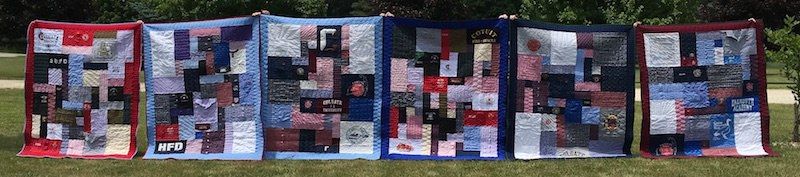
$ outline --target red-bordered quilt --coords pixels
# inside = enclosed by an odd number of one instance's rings
[[[641,25],[637,27],[637,54],[639,59],[641,78],[643,117],[641,147],[642,157],[655,158],[713,156],[755,156],[776,155],[769,146],[769,115],[767,102],[766,89],[763,23],[759,21],[734,22],[688,25],[654,26]]]
[[[28,44],[26,62],[25,86],[26,120],[24,133],[25,143],[22,150],[18,155],[25,157],[42,157],[61,158],[66,157],[90,159],[131,159],[136,153],[136,137],[139,95],[139,75],[141,47],[141,23],[97,24],[84,24],[41,21],[32,21],[28,29]]]

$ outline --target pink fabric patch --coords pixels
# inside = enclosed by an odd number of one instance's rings
[[[219,28],[206,28],[202,29],[192,29],[189,31],[189,35],[192,36],[208,36],[217,35],[221,35],[221,29]]]
[[[600,86],[601,88],[600,83],[590,82],[577,82],[575,86],[575,91],[581,91],[594,92],[601,91]]]
[[[185,152],[189,154],[197,154],[201,153],[202,145],[202,140],[196,139],[194,140],[188,140],[187,143],[186,151]]]
[[[34,92],[47,93],[55,93],[55,87],[54,85],[44,84],[35,83],[34,82],[33,87]]]
[[[340,138],[340,126],[341,114],[333,114],[331,115],[332,129],[332,137],[335,138]]]
[[[68,141],[68,146],[66,154],[68,155],[79,156],[83,155],[84,145],[84,140],[77,140],[73,139]]]
[[[541,60],[542,58],[540,56],[519,54],[518,57],[518,63],[517,67],[518,71],[518,80],[541,81],[541,68],[542,70]]]
[[[499,50],[500,45],[498,44],[492,44],[492,53],[491,64],[490,69],[491,67],[491,71],[490,75],[493,76],[498,76],[499,72],[500,54],[500,48]]]
[[[292,119],[292,128],[295,129],[318,130],[324,130],[324,114],[302,113],[300,110],[299,106],[293,106],[291,115]]]
[[[480,77],[478,80],[481,87],[480,86],[480,91],[486,93],[494,93],[498,92],[499,85],[499,81],[498,77]]]
[[[349,34],[350,28],[349,30],[349,25],[343,25],[341,28],[341,39],[342,37],[341,44],[341,50],[348,50],[349,48],[350,38]]]
[[[483,73],[482,74],[483,68],[483,62],[478,60],[473,60],[473,76],[476,77],[481,77]]]
[[[108,86],[124,86],[125,82],[124,79],[120,78],[110,78],[108,81]]]
[[[534,102],[534,92],[533,88],[529,88],[527,87],[523,89],[524,94],[524,98],[523,96],[524,104],[524,112],[530,113],[533,112]]]
[[[317,61],[316,66],[317,66],[316,73],[309,74],[309,79],[312,79],[313,74],[313,80],[317,81],[317,87],[321,90],[333,90],[334,85],[333,60],[332,58],[324,57],[320,57],[315,61]]]
[[[456,141],[438,141],[438,156],[454,157],[456,153]]]
[[[158,78],[153,78],[153,90],[155,94],[168,94],[183,93],[185,92],[184,81],[182,77],[160,77]]]
[[[406,135],[407,139],[422,139],[422,117],[417,115],[412,116],[408,115],[410,116],[407,116],[407,131]]]
[[[590,98],[591,96],[591,100],[592,106],[601,107],[602,107],[625,108],[626,104],[626,93],[624,92],[592,92]]]
[[[407,59],[391,58],[391,81],[390,92],[406,92],[408,84],[408,71],[407,67],[408,61]]]
[[[702,149],[702,152],[703,156],[734,156],[739,155],[738,152],[735,147],[731,147],[733,148],[714,148]]]
[[[676,133],[681,134],[683,134],[685,130],[685,125],[686,119],[685,112],[685,108],[682,100],[676,100],[675,104],[676,108],[675,107],[677,117],[676,118]]]
[[[305,25],[300,27],[300,39],[304,41],[316,41],[317,39],[317,26],[315,25]]]

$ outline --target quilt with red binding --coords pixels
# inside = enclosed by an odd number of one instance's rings
[[[140,61],[141,23],[97,24],[83,24],[41,21],[37,20],[32,22],[28,30],[28,43],[25,80],[26,116],[24,135],[25,143],[22,150],[18,155],[25,157],[42,157],[61,158],[66,157],[90,159],[131,159],[136,153],[136,137],[139,94],[139,75]]]
[[[714,156],[755,156],[776,155],[769,146],[769,115],[766,91],[764,39],[763,24],[759,21],[745,21],[691,25],[653,26],[637,26],[637,53],[641,70],[642,103],[643,113],[641,148],[642,156],[652,158]]]

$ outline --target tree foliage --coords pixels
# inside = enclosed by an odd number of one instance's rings
[[[794,33],[795,28],[800,22],[793,17],[787,16],[784,21],[784,26],[777,29],[767,29],[766,33],[770,42],[777,47],[767,51],[767,58],[771,61],[783,64],[782,73],[787,79],[794,84],[787,86],[792,92],[796,101],[800,102],[800,34]]]

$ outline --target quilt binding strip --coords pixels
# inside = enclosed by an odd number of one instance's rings
[[[144,59],[144,65],[147,105],[146,116],[147,114],[147,132],[148,148],[143,159],[178,159],[217,160],[262,160],[263,146],[263,138],[262,123],[259,117],[259,111],[255,112],[256,133],[256,148],[255,152],[246,154],[237,154],[221,153],[209,155],[205,154],[155,154],[152,148],[155,144],[155,109],[154,107],[155,101],[153,89],[153,72],[151,46],[150,42],[142,44]],[[147,34],[150,30],[172,30],[198,28],[208,28],[239,25],[252,25],[251,33],[251,40],[255,40],[257,48],[260,42],[255,35],[259,29],[258,17],[246,16],[244,17],[238,17],[201,21],[195,21],[171,23],[157,23],[144,25],[143,34]],[[149,41],[151,38],[147,35],[142,35],[145,41]],[[260,54],[254,63],[260,65]],[[260,101],[253,107],[260,108]],[[254,61],[247,60],[248,66]],[[255,92],[260,98],[260,91]],[[254,79],[255,82],[260,82],[260,79]],[[259,76],[261,71],[257,71]],[[246,73],[253,72],[248,70]]]
[[[632,26],[622,25],[611,25],[607,24],[593,25],[567,25],[527,20],[515,20],[509,30],[511,34],[510,43],[515,46],[517,45],[517,31],[518,27],[524,27],[547,30],[575,32],[623,32],[627,33],[627,59],[626,66],[630,72],[630,77],[625,79],[630,84],[626,86],[626,102],[631,105],[626,106],[625,144],[622,150],[627,157],[631,157],[631,145],[633,140],[634,108],[635,85],[634,84],[635,77],[633,73],[636,62],[635,55],[634,33]],[[506,122],[508,126],[506,126],[506,132],[510,132],[513,135],[515,131],[515,115],[517,94],[515,90],[507,92],[509,98],[506,103],[508,112]],[[508,90],[512,90],[517,87],[517,80],[518,72],[517,67],[509,67],[509,81]],[[511,159],[516,159],[514,156],[514,138],[506,138],[506,142],[508,154],[507,157]],[[509,63],[518,63],[517,47],[510,47]],[[558,158],[575,158],[573,157],[555,157]],[[604,158],[602,157],[589,157],[592,158]],[[549,159],[547,157],[538,159]],[[529,160],[537,160],[535,159],[526,159]]]
[[[321,160],[344,159],[361,159],[376,160],[380,158],[381,150],[382,115],[388,115],[388,111],[382,111],[389,104],[384,104],[384,100],[391,99],[387,96],[382,96],[384,85],[388,86],[388,69],[385,69],[388,64],[382,60],[383,53],[383,17],[378,16],[366,17],[323,18],[298,18],[269,15],[260,15],[259,35],[261,40],[260,45],[260,59],[262,104],[261,110],[261,121],[266,123],[267,115],[271,114],[268,110],[264,108],[265,104],[269,102],[269,98],[262,95],[267,95],[269,90],[267,79],[268,42],[269,40],[268,27],[270,23],[281,24],[306,25],[332,25],[371,24],[375,25],[374,31],[375,43],[375,65],[374,78],[375,84],[373,111],[374,115],[373,120],[373,154],[324,153],[304,152],[282,152],[266,151],[265,147],[264,159],[302,159],[307,160],[314,159]],[[267,141],[266,133],[264,133],[264,142]]]
[[[27,43],[25,69],[24,94],[25,98],[32,98],[33,94],[34,44],[34,28],[48,28],[59,29],[66,28],[92,30],[133,30],[134,35],[133,44],[133,64],[140,68],[141,64],[141,47],[137,47],[142,45],[142,24],[135,22],[124,23],[102,24],[74,23],[38,20],[34,20],[29,25],[27,31]],[[63,158],[67,157],[71,158],[88,159],[107,159],[130,160],[134,157],[137,152],[136,141],[136,135],[138,124],[139,93],[138,78],[139,73],[137,71],[131,79],[135,79],[136,85],[134,89],[135,93],[132,93],[130,119],[131,133],[131,137],[128,155],[87,155],[83,156],[65,155],[42,155],[30,153],[28,145],[33,139],[30,132],[32,128],[32,118],[33,104],[31,99],[25,99],[25,110],[24,141],[22,149],[17,155],[22,157],[53,158]],[[125,85],[130,84],[129,76],[125,76]]]
[[[509,20],[501,19],[474,20],[466,21],[433,21],[407,18],[383,17],[383,35],[386,39],[383,40],[383,49],[393,49],[392,39],[393,33],[393,27],[397,25],[420,28],[451,29],[483,28],[490,27],[495,27],[499,32],[498,43],[500,46],[500,57],[498,93],[498,112],[497,157],[444,157],[413,155],[395,154],[389,154],[389,135],[390,129],[388,125],[390,124],[389,119],[382,119],[382,126],[381,159],[422,160],[502,160],[506,158],[506,140],[505,133],[506,129],[501,127],[506,126],[507,106],[500,106],[507,102],[507,82],[508,75],[509,35],[508,31],[510,30]],[[383,54],[383,68],[391,68],[392,50],[386,50]],[[390,107],[391,99],[390,91],[387,89],[381,93],[383,100],[382,106],[387,108]],[[386,69],[383,71],[384,77],[383,88],[390,88],[390,70]],[[389,109],[382,109],[383,115],[389,115]]]
[[[760,76],[759,80],[766,81],[766,65],[765,48],[763,40],[765,37],[763,20],[747,21],[737,21],[697,24],[663,25],[639,25],[635,27],[636,43],[636,56],[639,62],[642,112],[642,124],[640,146],[640,152],[642,157],[655,159],[678,158],[694,158],[745,157],[759,157],[757,156],[745,156],[741,155],[725,156],[656,156],[649,152],[648,148],[650,137],[650,110],[645,108],[650,108],[649,79],[646,63],[645,50],[644,33],[675,32],[697,32],[727,30],[734,30],[748,28],[754,28],[756,32],[756,46],[757,50],[756,67],[756,73]],[[759,111],[761,115],[761,137],[762,146],[768,157],[776,157],[780,155],[773,150],[770,144],[770,119],[767,99],[766,86],[766,82],[758,82]]]

